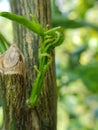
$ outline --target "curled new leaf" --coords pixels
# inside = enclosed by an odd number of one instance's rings
[[[35,21],[31,21],[22,16],[15,14],[7,12],[1,12],[0,15],[1,16],[9,19],[16,22],[17,23],[18,23],[24,26],[30,30],[40,35],[40,36],[44,35],[44,30],[40,24],[34,20]]]

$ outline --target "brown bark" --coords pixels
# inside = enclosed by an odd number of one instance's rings
[[[14,35],[14,43],[18,45],[19,49],[20,48],[24,55],[26,63],[26,77],[25,84],[26,82],[25,90],[24,88],[22,94],[20,94],[19,100],[22,98],[23,98],[23,105],[21,102],[20,105],[21,106],[19,109],[21,112],[20,116],[16,115],[20,120],[19,119],[20,128],[15,127],[14,126],[15,130],[56,130],[56,91],[55,72],[55,67],[54,60],[52,64],[47,71],[45,78],[44,85],[44,87],[41,93],[41,95],[35,107],[31,109],[26,108],[25,109],[24,104],[26,100],[30,95],[30,94],[34,79],[35,79],[37,74],[33,67],[35,65],[39,66],[38,65],[38,49],[40,45],[39,44],[39,37],[23,27],[14,23],[13,29]],[[39,21],[43,26],[44,28],[48,23],[51,27],[50,0],[10,0],[12,11],[13,12],[24,16],[30,19],[30,14],[34,14],[38,19]],[[54,54],[52,51],[51,54],[53,58],[54,59]],[[5,129],[8,130],[14,130],[13,128],[11,129]],[[16,108],[15,110],[13,110],[16,114]],[[12,118],[14,112],[12,112]],[[10,104],[8,107],[10,108]],[[13,75],[12,75],[13,77],[15,76]],[[6,83],[5,87],[7,85]],[[8,88],[7,92],[9,90]],[[6,113],[9,114],[9,113],[10,112]],[[8,118],[7,121],[9,120]]]
[[[3,109],[4,119],[3,126],[3,130],[19,130],[24,127],[25,122],[24,121],[24,115],[26,114],[23,114],[25,109],[24,110],[25,100],[25,65],[24,58],[22,54],[19,49],[18,49],[16,45],[12,45],[4,54],[0,55],[0,85],[1,89],[0,94],[2,96],[3,104]]]

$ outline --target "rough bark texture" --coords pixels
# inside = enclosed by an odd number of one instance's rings
[[[30,94],[33,82],[36,76],[36,72],[33,67],[34,64],[38,65],[38,49],[40,45],[39,44],[39,37],[23,27],[14,23],[13,29],[14,35],[14,43],[18,45],[19,49],[20,48],[24,55],[26,63],[26,78],[25,83],[26,83],[25,87],[22,87],[23,86],[24,80],[20,74],[16,75],[17,74],[9,75],[1,76],[1,80],[5,79],[4,87],[8,89],[4,89],[4,91],[5,95],[8,90],[9,92],[9,88],[7,84],[15,82],[19,89],[23,88],[21,92],[20,90],[19,96],[16,96],[17,100],[16,104],[16,108],[14,110],[13,105],[14,101],[10,105],[9,103],[7,107],[5,101],[4,108],[4,115],[6,111],[6,113],[4,121],[5,122],[3,126],[5,127],[5,130],[56,130],[56,91],[55,72],[55,68],[54,61],[47,71],[45,78],[44,85],[42,92],[37,104],[34,108],[30,109],[26,109],[24,105],[24,103],[28,98]],[[30,15],[28,14],[33,14],[37,17],[39,21],[43,26],[44,28],[48,23],[51,27],[50,3],[50,0],[10,0],[12,11],[13,12],[24,16],[30,19]],[[18,90],[14,89],[15,91],[10,90],[11,96],[12,94],[11,102],[13,97],[14,100],[14,94],[15,95],[17,95],[17,91]],[[52,51],[51,54],[54,60],[54,54]],[[17,110],[17,106],[21,106]],[[17,103],[19,99],[19,104],[17,105]],[[19,117],[19,121],[18,121],[14,119],[18,119]],[[5,97],[2,98],[6,101]],[[12,124],[10,124],[10,119],[11,121]],[[4,81],[1,83],[3,84]],[[12,86],[12,85],[13,84],[9,85]],[[17,80],[16,78],[17,75]]]
[[[14,45],[10,47],[4,54],[0,55],[0,89],[0,95],[2,96],[3,104],[3,111],[4,117],[3,128],[1,129],[6,130],[22,130],[24,128],[25,130],[25,125],[24,127],[25,122],[24,117],[25,119],[25,114],[23,114],[25,110],[25,76],[25,65],[24,58],[22,54],[19,49],[18,49],[16,45]]]

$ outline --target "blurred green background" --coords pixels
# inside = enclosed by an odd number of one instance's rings
[[[60,26],[59,25],[63,27],[65,31],[65,38],[64,42],[61,46],[56,48],[56,68],[57,82],[58,104],[58,117],[57,130],[98,130],[98,15],[98,0],[51,0],[52,14],[52,23],[53,27],[58,26]],[[12,28],[11,21],[8,20],[3,18],[0,18],[0,34],[2,34],[6,39],[8,43],[12,43],[13,39],[12,34]],[[9,1],[7,0],[0,0],[0,11],[10,11]],[[2,122],[2,108],[0,108],[0,125]]]

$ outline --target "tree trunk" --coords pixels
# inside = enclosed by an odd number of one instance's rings
[[[6,130],[22,130],[24,128],[25,130],[25,119],[24,121],[25,116],[24,112],[25,108],[25,89],[25,65],[24,58],[21,52],[16,45],[14,45],[10,47],[4,54],[0,55],[0,85],[1,89],[0,94],[2,96],[3,106],[3,111],[4,117],[3,128],[1,129]]]
[[[21,26],[14,23],[13,26],[14,39],[14,43],[18,45],[18,46],[21,50],[25,58],[26,65],[24,70],[26,70],[26,76],[25,78],[25,74],[15,73],[14,72],[9,75],[10,74],[7,75],[3,72],[4,76],[1,76],[1,82],[5,87],[4,93],[6,94],[7,91],[8,95],[8,96],[6,95],[2,96],[4,100],[3,108],[4,114],[4,122],[3,129],[6,130],[56,130],[56,117],[57,101],[56,90],[55,69],[55,64],[53,59],[53,62],[47,71],[44,82],[44,86],[39,99],[35,107],[31,109],[26,108],[25,103],[28,98],[29,98],[34,79],[35,79],[37,74],[33,67],[35,65],[39,66],[38,65],[38,49],[40,45],[39,42],[39,37],[35,34],[34,34],[27,29]],[[13,12],[24,16],[30,19],[30,14],[32,14],[36,16],[44,28],[48,23],[51,27],[50,0],[10,0],[12,11]],[[17,88],[16,88],[14,92],[10,91],[9,92],[9,86],[11,87],[13,82],[16,83]],[[54,60],[54,52],[50,52],[53,58]],[[7,101],[7,97],[9,99],[7,104],[6,106]],[[15,101],[11,101],[13,100],[11,99],[15,98]],[[18,100],[19,100],[19,104],[17,105]],[[18,91],[19,93],[17,97],[17,95]],[[10,97],[11,94],[12,97]],[[7,85],[8,84],[9,84],[11,85]]]

